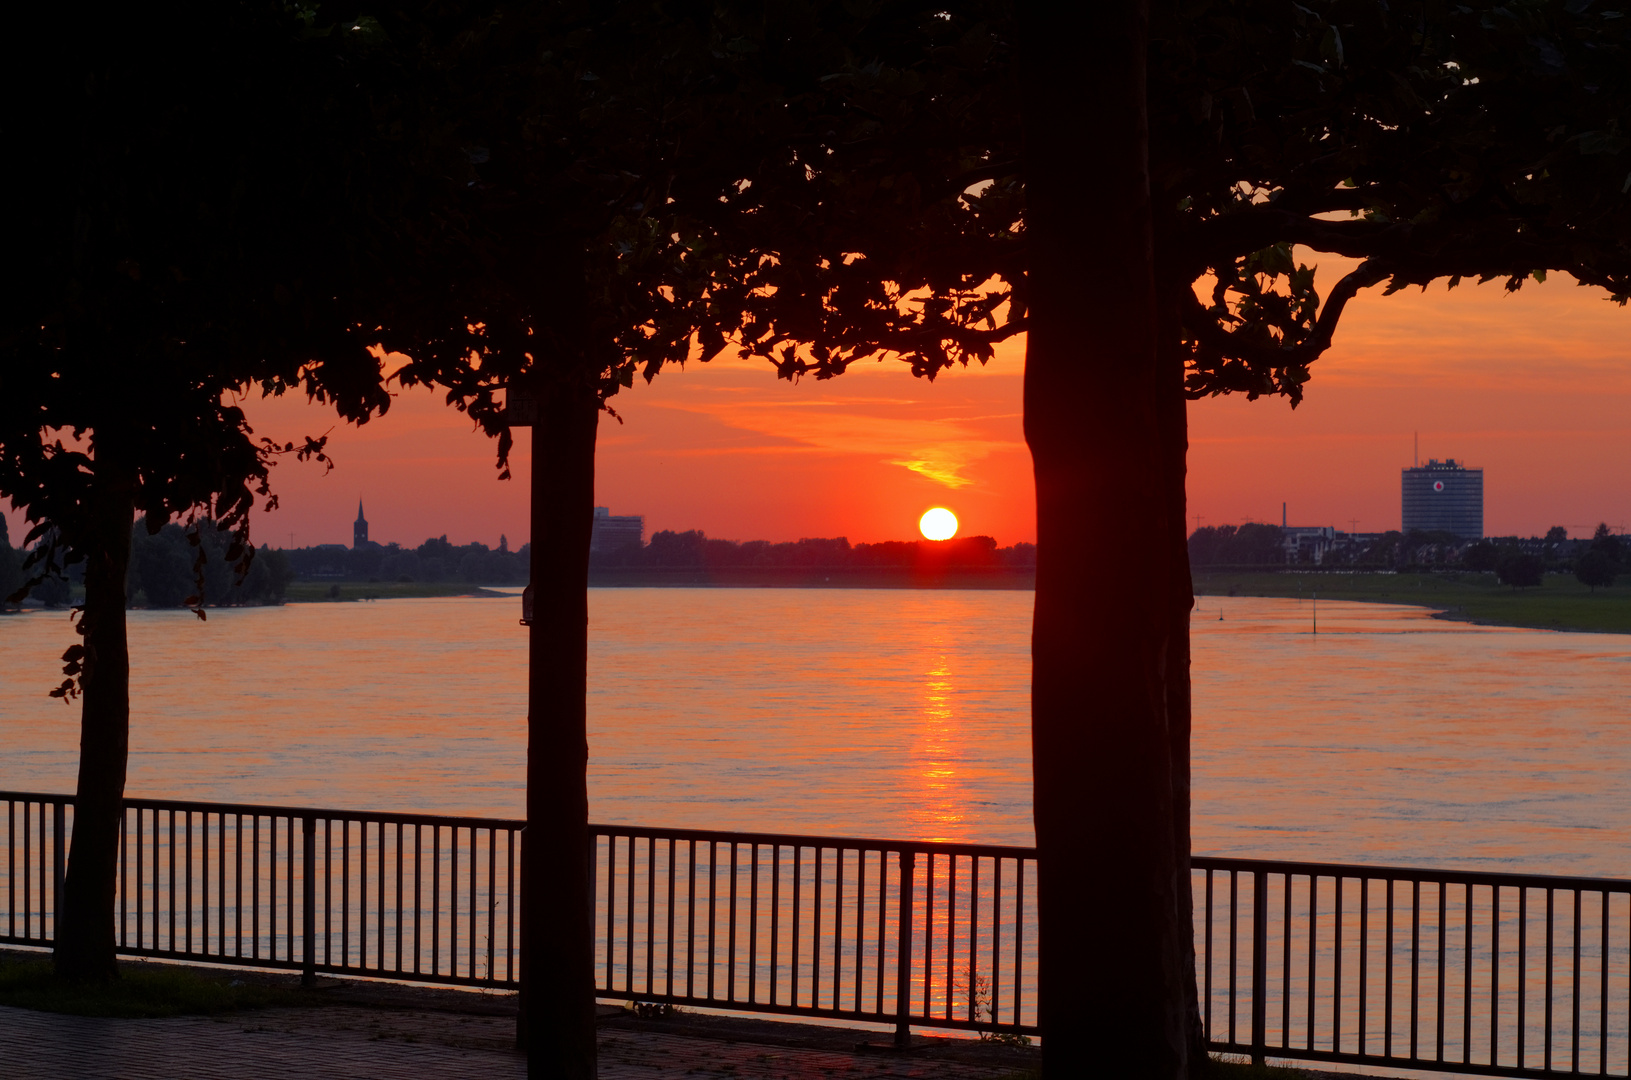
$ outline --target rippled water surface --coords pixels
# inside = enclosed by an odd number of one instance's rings
[[[1295,600],[1206,598],[1193,619],[1196,691],[1194,843],[1198,852],[1631,876],[1631,638],[1476,627],[1436,620],[1419,608],[1321,602],[1314,636],[1310,604]],[[602,822],[1029,843],[1028,644],[1031,593],[879,590],[610,589],[591,592],[590,742],[592,815]],[[206,624],[185,613],[132,612],[133,700],[130,793],[253,802],[520,815],[525,731],[524,637],[514,600],[442,599],[212,611]],[[77,711],[45,697],[72,633],[63,614],[0,617],[0,787],[71,792],[77,748]]]

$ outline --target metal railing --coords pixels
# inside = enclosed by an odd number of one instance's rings
[[[1493,1075],[1545,1077],[1626,1076],[1631,1059],[1631,881],[1199,857],[1193,860],[1198,989],[1210,1045],[1217,1050],[1266,1057]],[[892,1024],[1029,1035],[1038,1033],[1035,849],[599,825],[587,837],[598,992],[603,997]],[[518,908],[522,823],[515,820],[131,799],[124,818],[116,916],[121,953],[424,982],[515,988],[520,977]],[[5,810],[0,944],[50,945],[73,816],[72,797],[0,791]]]
[[[1500,1076],[1627,1076],[1631,1049],[1631,882],[1608,879],[1198,857],[1194,858],[1198,973],[1204,1022],[1213,1048],[1252,1056],[1338,1062]]]
[[[299,970],[309,978],[321,973],[483,986],[517,986],[518,926],[512,898],[518,894],[520,822],[510,820],[127,798],[121,832],[115,919],[117,948],[123,954]],[[73,797],[0,791],[5,806],[6,908],[0,915],[0,944],[50,945],[73,816]]]
[[[1035,858],[1031,849],[591,825],[589,839],[598,993],[640,1000],[887,1023],[1035,1033]],[[120,845],[116,918],[118,949],[123,954],[392,979],[509,988],[518,987],[521,821],[127,798]],[[74,807],[70,796],[0,791],[6,814],[6,909],[0,913],[0,943],[49,946]]]
[[[1036,1034],[1036,864],[1034,848],[593,826],[592,876],[597,938],[597,986],[602,994],[656,1002],[894,1023],[901,1038],[912,1025]]]

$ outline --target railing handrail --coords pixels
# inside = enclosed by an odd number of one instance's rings
[[[1224,871],[1257,872],[1303,876],[1386,879],[1511,887],[1531,886],[1613,893],[1631,893],[1631,879],[1601,878],[1572,875],[1557,875],[1512,871],[1488,871],[1367,864],[1352,864],[1197,855],[1191,857],[1192,868]]]
[[[1033,860],[1038,856],[1034,847],[963,842],[902,840],[822,835],[669,828],[592,823],[588,827],[591,832],[604,835],[668,838],[729,843],[831,848],[854,850],[970,855]]]
[[[688,840],[831,848],[836,847],[874,851],[904,851],[1035,859],[1035,847],[948,841],[923,841],[823,835],[657,827],[591,822],[586,826],[589,834],[673,838]],[[319,807],[297,807],[275,804],[236,803],[129,796],[124,805],[134,808],[284,817],[395,823],[510,829],[525,828],[524,818],[477,817],[404,811],[369,811]],[[0,801],[28,801],[74,805],[74,795],[0,790]]]
[[[436,824],[447,826],[509,829],[525,827],[524,820],[503,818],[444,815],[415,812],[373,811],[307,806],[299,807],[274,804],[240,803],[127,796],[123,804],[129,808],[255,815],[264,817],[303,818],[413,824]],[[0,801],[29,801],[75,805],[76,797],[72,795],[0,790]]]

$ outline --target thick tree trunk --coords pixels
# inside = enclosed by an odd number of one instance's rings
[[[123,459],[116,434],[98,431],[94,437],[95,476],[81,552],[84,556],[86,593],[81,625],[84,633],[81,744],[71,842],[55,942],[54,963],[58,976],[75,981],[104,981],[117,977],[114,920],[119,837],[127,770],[129,730],[129,660],[125,604],[125,589],[135,505],[135,476]]]
[[[1162,303],[1158,313],[1161,442],[1163,446],[1163,487],[1169,508],[1165,538],[1169,592],[1167,596],[1167,714],[1172,776],[1174,841],[1178,907],[1181,921],[1193,912],[1193,893],[1190,866],[1192,699],[1190,673],[1190,622],[1194,602],[1192,578],[1187,549],[1187,401],[1183,394],[1184,364],[1176,310]],[[1195,942],[1193,932],[1182,936],[1186,1024],[1192,1073],[1199,1073],[1198,1064],[1210,1061],[1197,992]]]
[[[1171,648],[1173,621],[1172,510],[1157,339],[1145,116],[1146,17],[1142,4],[1054,6],[1024,8],[1025,125],[1031,308],[1025,383],[1025,430],[1034,460],[1038,513],[1038,567],[1033,649],[1033,756],[1041,929],[1040,1005],[1045,1074],[1056,1077],[1186,1077],[1190,1047],[1184,953],[1190,926],[1183,887],[1168,680],[1184,670]]]
[[[523,865],[522,950],[522,1012],[518,1032],[527,1056],[529,1077],[591,1080],[597,1075],[593,963],[586,841],[588,817],[586,769],[587,568],[593,515],[595,444],[600,407],[593,390],[544,385],[539,387],[531,455],[531,579],[534,595],[529,644],[529,696],[526,818]]]

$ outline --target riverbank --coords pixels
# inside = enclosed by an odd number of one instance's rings
[[[462,583],[402,582],[379,583],[302,581],[289,584],[285,594],[285,603],[353,602],[392,599],[414,599],[456,597],[514,598],[513,593]]]
[[[1546,574],[1541,586],[1516,590],[1498,583],[1493,573],[1464,572],[1427,574],[1305,571],[1255,572],[1196,570],[1193,575],[1196,596],[1242,596],[1340,600],[1414,605],[1436,609],[1436,617],[1482,625],[1606,633],[1631,633],[1631,582],[1591,591],[1569,574]]]
[[[615,588],[648,587],[812,588],[847,589],[989,589],[1030,590],[1035,588],[1035,567],[979,566],[932,566],[818,567],[591,568],[589,586]]]
[[[1035,569],[994,566],[920,568],[885,566],[853,568],[810,567],[642,568],[593,568],[589,575],[590,588],[757,588],[1030,590],[1035,588]],[[345,602],[409,598],[469,597],[513,597],[513,593],[463,583],[298,581],[288,585],[285,600],[289,603]]]
[[[1305,599],[1317,593],[1322,599],[1416,605],[1435,610],[1436,617],[1476,624],[1588,632],[1631,633],[1631,581],[1592,591],[1568,574],[1547,574],[1541,586],[1516,590],[1498,583],[1491,572],[1401,573],[1300,571],[1212,572],[1201,569],[1192,575],[1197,596],[1242,596]],[[933,572],[917,572],[897,566],[846,570],[779,568],[673,569],[598,569],[591,572],[590,585],[596,588],[770,588],[1034,590],[1034,571],[995,567],[946,568]],[[461,583],[395,582],[391,583],[309,582],[291,583],[286,598],[289,603],[353,602],[390,599],[456,597],[515,598],[511,592]]]
[[[1323,599],[1416,605],[1435,610],[1435,617],[1484,625],[1590,632],[1631,633],[1631,577],[1613,587],[1590,590],[1568,574],[1546,574],[1542,586],[1516,590],[1499,584],[1491,573],[1454,572],[1421,574],[1303,570],[1213,572],[1201,569],[1192,574],[1196,595],[1307,598],[1316,593]],[[843,570],[782,568],[674,569],[595,569],[589,581],[593,588],[766,588],[1032,590],[1035,586],[1034,570],[999,567],[948,568],[937,572],[916,572],[899,566]],[[463,583],[299,581],[288,585],[285,600],[291,604],[461,597],[514,599],[514,587],[484,587]],[[77,589],[72,602],[81,602]]]

